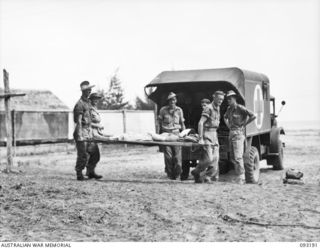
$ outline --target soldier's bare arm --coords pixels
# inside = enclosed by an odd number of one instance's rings
[[[204,123],[206,122],[207,118],[206,116],[201,116],[200,120],[198,124],[198,133],[200,138],[199,143],[202,144],[204,143],[203,136]]]
[[[91,125],[93,128],[104,129],[103,125],[99,123],[91,123]]]
[[[224,121],[227,127],[230,129],[230,126],[227,118],[224,116]]]
[[[180,121],[181,129],[184,130],[186,129],[184,122],[184,119],[183,112],[182,110],[181,110],[180,114],[181,112]]]
[[[84,140],[82,132],[82,114],[79,114],[78,117],[76,125],[76,134],[78,134],[78,141],[82,141]]]
[[[252,122],[252,121],[256,119],[256,117],[254,113],[247,109],[245,109],[246,115],[248,116],[247,120],[245,124],[245,126]]]
[[[225,123],[228,128],[230,129],[230,126],[228,118],[229,108],[228,108],[223,117]]]
[[[256,119],[256,117],[257,116],[253,115],[248,117],[246,122],[245,125],[245,126],[252,122],[252,121]]]

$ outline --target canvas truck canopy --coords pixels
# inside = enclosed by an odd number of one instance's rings
[[[200,86],[201,83],[209,83],[218,84],[222,86],[227,84],[227,89],[236,91],[244,101],[245,99],[245,86],[246,82],[264,82],[265,84],[269,84],[269,79],[265,75],[258,73],[233,67],[233,68],[210,69],[192,70],[170,71],[166,71],[162,72],[156,77],[145,87],[146,93],[149,93],[149,98],[155,101],[162,92],[162,91],[158,89],[164,87],[168,85],[174,85],[178,88],[180,84],[184,84],[185,87],[187,83],[188,84],[193,84],[195,87]],[[147,89],[152,89],[152,91],[148,91]]]

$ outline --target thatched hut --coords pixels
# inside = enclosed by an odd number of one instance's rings
[[[26,95],[22,97],[11,98],[11,108],[14,112],[12,118],[15,122],[14,127],[15,135],[17,140],[49,139],[61,139],[68,138],[69,114],[70,110],[61,100],[50,91],[46,90],[35,90],[13,89],[10,91],[16,93],[26,93]],[[4,102],[3,99],[0,103],[0,140],[4,141],[5,135],[5,125]],[[0,88],[0,94],[4,92],[4,90]]]

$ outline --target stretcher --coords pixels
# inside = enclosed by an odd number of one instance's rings
[[[134,145],[153,146],[173,146],[190,147],[194,148],[197,147],[201,147],[205,145],[203,145],[198,143],[182,141],[161,141],[141,140],[112,140],[98,139],[94,139],[95,142],[106,144],[130,144]]]

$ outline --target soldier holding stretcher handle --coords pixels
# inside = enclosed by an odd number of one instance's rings
[[[212,180],[218,181],[219,177],[219,145],[217,133],[217,128],[219,127],[220,119],[220,106],[224,99],[225,94],[221,91],[216,91],[213,95],[213,100],[212,104],[209,99],[202,99],[201,104],[203,109],[200,120],[198,124],[198,131],[200,138],[199,144],[203,144],[201,157],[197,166],[191,173],[194,177],[196,183],[200,183],[205,182],[211,183]]]
[[[160,127],[160,132],[170,133],[174,134],[178,136],[180,131],[185,129],[183,113],[182,109],[176,105],[177,101],[176,94],[172,92],[170,92],[167,98],[168,105],[165,106],[160,109],[158,118]],[[164,151],[165,171],[169,179],[175,180],[179,177],[182,171],[182,152],[180,146],[164,146]]]

